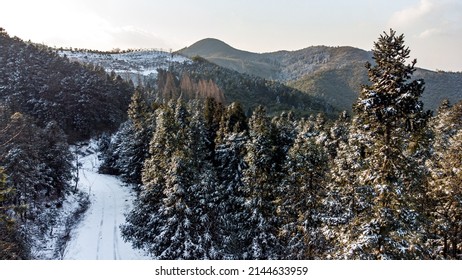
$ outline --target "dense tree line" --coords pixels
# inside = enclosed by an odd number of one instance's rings
[[[134,90],[133,85],[126,82],[118,76],[106,74],[103,68],[92,66],[85,67],[77,63],[72,63],[67,59],[59,56],[54,50],[47,47],[25,42],[17,38],[10,38],[6,32],[1,32],[0,37],[0,101],[16,112],[22,112],[32,117],[42,126],[46,126],[48,122],[55,121],[64,131],[68,136],[71,142],[87,139],[104,131],[116,130],[120,123],[126,120],[126,112],[130,101],[130,97]]]
[[[11,38],[4,29],[0,29],[0,259],[19,259],[36,258],[34,250],[41,241],[53,235],[53,228],[67,194],[73,191],[74,157],[69,150],[69,143],[87,139],[105,131],[115,130],[125,119],[134,85],[125,82],[119,77],[108,75],[101,69],[70,62],[66,59],[60,57],[48,47],[25,42],[17,38]]]
[[[19,112],[14,112],[4,105],[0,105],[0,164],[1,168],[0,199],[0,237],[1,259],[17,259],[32,258],[30,249],[35,245],[31,244],[33,236],[42,236],[53,227],[53,211],[62,207],[65,192],[70,190],[70,185],[73,167],[72,163],[73,157],[69,150],[66,135],[56,123],[52,121],[42,128],[36,125],[32,118]]]
[[[163,70],[159,71],[160,75],[155,78],[149,77],[145,78],[145,85],[158,89],[158,95],[168,101],[163,97],[170,96],[177,96],[181,95],[186,100],[192,97],[198,97],[204,99],[211,96],[220,102],[227,103],[238,102],[243,106],[246,113],[250,112],[263,103],[271,116],[286,111],[292,111],[300,116],[306,116],[310,113],[325,113],[329,117],[335,117],[339,112],[335,107],[321,99],[285,85],[277,81],[273,81],[250,75],[237,72],[214,64],[202,58],[194,58],[192,63],[172,63],[167,71]]]
[[[110,141],[106,141],[104,165],[130,182],[138,184],[137,200],[122,229],[124,237],[136,247],[146,249],[155,259],[461,259],[462,248],[461,211],[461,146],[462,102],[451,107],[445,102],[435,117],[424,110],[420,97],[424,89],[424,80],[410,80],[416,61],[406,64],[410,51],[404,44],[404,36],[391,31],[380,36],[374,47],[374,66],[367,65],[371,85],[364,86],[356,104],[353,118],[344,113],[330,123],[321,114],[307,119],[297,119],[291,114],[270,117],[260,105],[249,118],[237,102],[224,106],[210,98],[201,104],[177,99],[161,104],[153,103],[142,93],[135,94],[130,105],[130,119]]]

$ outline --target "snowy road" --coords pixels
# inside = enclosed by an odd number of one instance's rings
[[[124,186],[118,178],[113,176],[99,174],[96,172],[98,163],[96,154],[90,154],[81,159],[82,166],[79,172],[79,183],[78,187],[83,191],[90,194],[91,205],[85,214],[82,220],[71,233],[71,239],[68,243],[64,253],[64,259],[92,260],[114,260],[123,259],[127,260],[140,259],[149,259],[142,252],[132,249],[130,244],[123,241],[121,235],[119,226],[124,223],[124,215],[130,208],[132,204],[132,197],[128,188]]]

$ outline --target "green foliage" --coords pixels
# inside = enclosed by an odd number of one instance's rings
[[[426,210],[429,218],[428,227],[429,232],[431,233],[427,242],[431,250],[432,258],[441,259],[460,259],[462,238],[461,232],[462,196],[461,190],[462,180],[461,150],[462,152],[462,104],[461,102],[451,107],[447,101],[440,106],[438,114],[432,121],[432,129],[434,133],[434,138],[432,154],[427,163],[429,167],[429,186],[427,190],[427,205]]]
[[[193,90],[200,99],[205,99],[204,97],[213,97],[217,102],[225,104],[235,102],[240,103],[244,110],[252,110],[263,104],[271,115],[277,115],[284,111],[292,111],[298,115],[307,116],[311,114],[324,113],[330,117],[338,114],[337,109],[324,101],[295,89],[286,86],[278,82],[263,79],[258,77],[242,74],[219,66],[208,62],[198,63],[175,65],[173,73],[162,71],[159,72],[158,83],[159,93],[166,102],[171,98],[178,98],[181,94],[184,99],[190,99],[195,96],[191,94],[191,90],[184,89],[195,88],[194,84],[205,85],[203,91]]]
[[[359,196],[356,200],[363,205],[360,211],[352,209],[352,215],[346,227],[348,233],[346,237],[349,241],[343,245],[343,257],[366,259],[414,259],[427,254],[422,247],[424,237],[421,213],[417,211],[424,191],[421,186],[425,184],[422,167],[411,154],[407,153],[412,139],[423,139],[419,136],[427,122],[429,113],[423,111],[423,105],[419,99],[423,91],[423,80],[408,81],[415,70],[415,59],[411,64],[405,65],[411,51],[404,45],[404,37],[391,30],[389,34],[384,33],[375,44],[373,52],[376,65],[367,64],[371,85],[364,87],[355,106],[357,114],[353,129],[359,132],[359,149],[363,162],[357,171],[358,176],[351,181],[352,193]]]
[[[111,76],[105,73],[103,69],[92,66],[84,66],[77,63],[72,63],[66,58],[59,57],[52,49],[42,46],[26,43],[17,38],[12,38],[3,34],[0,39],[0,101],[9,105],[13,111],[22,113],[33,117],[40,126],[46,126],[50,121],[55,121],[66,134],[71,142],[87,139],[104,131],[114,131],[126,118],[126,114],[133,89],[133,85],[125,82],[119,77]]]

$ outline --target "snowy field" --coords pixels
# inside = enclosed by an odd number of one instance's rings
[[[78,188],[82,191],[89,194],[91,204],[89,208],[78,225],[71,231],[71,238],[64,251],[63,259],[72,260],[129,260],[150,259],[142,252],[132,249],[130,244],[123,241],[121,235],[119,226],[124,223],[125,219],[124,214],[129,211],[132,205],[133,197],[129,187],[125,186],[117,177],[97,173],[99,164],[97,155],[91,147],[84,147],[79,150],[84,154],[79,160],[82,165],[79,170],[79,179]]]

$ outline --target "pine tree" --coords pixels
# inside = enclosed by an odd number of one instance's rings
[[[150,157],[145,161],[141,191],[122,231],[127,240],[132,241],[135,247],[144,248],[156,259],[214,259],[221,258],[221,252],[217,230],[217,190],[216,175],[213,168],[211,152],[207,144],[207,132],[201,110],[197,106],[190,110],[186,108],[182,101],[172,101],[166,106],[158,109],[157,127],[150,144]]]
[[[247,248],[243,245],[246,240],[246,234],[243,230],[248,219],[248,213],[244,206],[245,202],[244,185],[243,181],[246,164],[244,160],[245,147],[248,140],[247,119],[241,107],[238,103],[231,103],[223,112],[220,122],[216,140],[215,158],[214,160],[218,183],[217,190],[219,202],[217,208],[218,225],[217,232],[221,240],[222,258],[227,259],[244,259],[247,255]]]
[[[444,101],[440,107],[438,114],[433,121],[433,130],[435,135],[431,158],[427,162],[430,173],[428,193],[427,193],[429,201],[426,206],[429,213],[429,230],[431,234],[427,242],[429,247],[431,248],[432,258],[441,259],[461,259],[462,227],[461,221],[462,217],[462,188],[462,165],[460,160],[462,157],[462,149],[461,145],[462,141],[462,101],[451,108],[448,101]]]
[[[217,142],[220,143],[226,135],[230,135],[234,133],[239,133],[248,131],[248,125],[247,118],[242,107],[240,103],[234,102],[228,106],[222,116],[217,134]]]
[[[122,228],[122,234],[125,240],[131,241],[135,248],[144,248],[155,257],[159,257],[163,249],[167,246],[169,241],[159,235],[165,220],[165,213],[161,212],[162,206],[166,197],[165,193],[166,179],[166,171],[170,169],[170,165],[178,143],[176,134],[178,130],[174,115],[175,114],[173,101],[156,112],[156,130],[149,144],[149,156],[144,163],[144,167],[142,175],[142,185],[139,193],[132,210],[126,218],[127,223]]]
[[[17,224],[12,217],[13,206],[10,202],[10,198],[13,194],[13,188],[7,186],[6,181],[6,176],[3,170],[0,167],[0,260],[6,260],[23,259],[26,257],[24,253],[25,251],[23,247],[24,245],[18,232]]]
[[[274,135],[275,135],[274,128],[269,119],[264,108],[261,106],[257,107],[249,121],[249,131],[250,135],[249,142],[246,146],[246,151],[245,161],[248,168],[244,172],[244,191],[246,198],[245,207],[249,218],[246,222],[245,228],[247,239],[242,246],[245,246],[247,251],[245,258],[254,259],[276,259],[280,257],[281,248],[278,236],[278,230],[279,226],[277,212],[278,185],[280,178],[281,170],[277,170],[279,163],[275,157]]]
[[[323,250],[325,246],[321,230],[321,216],[322,210],[321,205],[322,199],[325,195],[325,186],[327,170],[327,155],[323,148],[316,140],[316,134],[311,133],[309,126],[306,122],[300,122],[298,130],[298,134],[293,145],[288,152],[287,159],[284,168],[285,173],[288,174],[282,182],[281,187],[281,199],[279,205],[279,212],[282,219],[282,225],[281,232],[284,243],[285,252],[282,257],[288,259],[309,259],[320,258]]]
[[[420,213],[416,211],[419,205],[415,198],[421,196],[421,186],[425,184],[418,166],[409,155],[411,139],[417,139],[421,129],[425,127],[429,114],[423,111],[423,105],[419,99],[424,89],[422,80],[415,80],[408,82],[415,70],[416,59],[410,64],[406,64],[410,51],[404,44],[404,35],[396,35],[396,31],[390,30],[390,34],[384,33],[374,45],[373,54],[376,65],[366,64],[371,86],[364,86],[355,106],[357,117],[356,127],[360,132],[365,165],[359,170],[354,192],[364,204],[364,208],[356,212],[349,223],[347,236],[349,241],[343,251],[343,256],[349,258],[374,259],[406,259],[419,258],[426,254],[422,247],[424,234],[422,227]]]
[[[72,163],[72,155],[69,150],[69,146],[67,142],[67,138],[63,131],[56,122],[52,121],[44,128],[42,135],[42,144],[39,150],[39,156],[46,167],[41,172],[50,179],[47,180],[46,191],[46,196],[55,196],[60,199],[64,197],[64,192],[69,188],[69,183],[72,179],[71,172],[73,168]]]
[[[189,169],[192,174],[191,179],[189,182],[192,199],[192,206],[194,214],[193,229],[194,238],[198,248],[193,257],[196,259],[221,259],[223,255],[221,239],[219,235],[218,212],[221,194],[218,188],[217,176],[213,162],[214,157],[209,145],[210,135],[200,107],[192,108],[193,113],[191,119],[186,148],[190,157],[188,160],[189,164]]]

